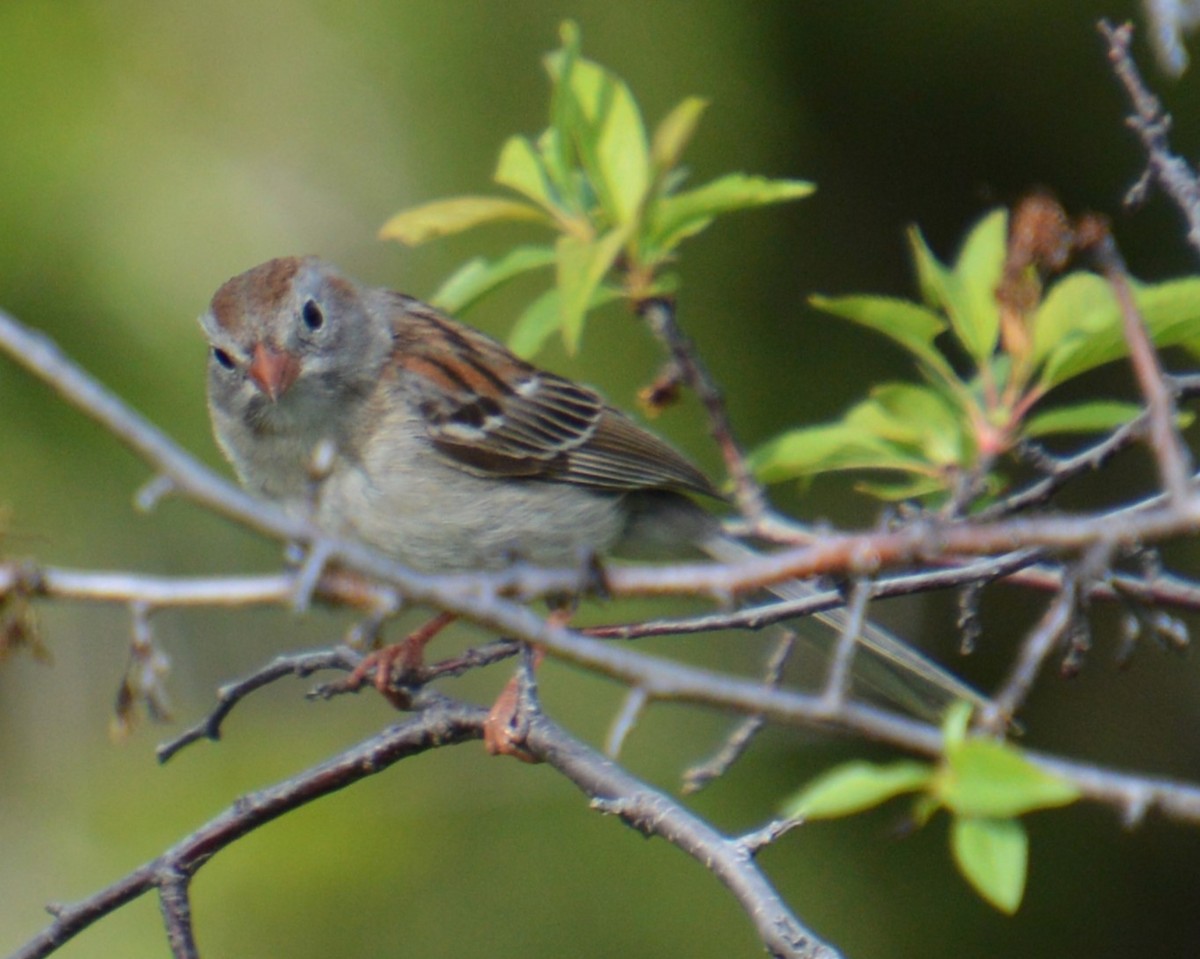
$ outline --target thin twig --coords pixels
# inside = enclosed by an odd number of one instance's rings
[[[764,848],[772,844],[792,830],[803,824],[803,821],[797,818],[774,820],[762,827],[740,837],[737,843],[751,856],[755,856]]]
[[[1021,512],[1047,503],[1065,486],[1083,473],[1096,471],[1106,464],[1118,453],[1132,446],[1142,433],[1148,420],[1148,413],[1144,412],[1116,429],[1101,441],[1091,445],[1073,456],[1058,459],[1042,456],[1039,463],[1046,468],[1046,475],[1026,487],[1006,496],[976,514],[976,520],[991,520]]]
[[[211,857],[245,835],[284,814],[378,772],[404,758],[438,746],[455,744],[481,737],[482,709],[431,698],[422,713],[299,775],[239,799],[224,812],[162,854],[96,894],[76,904],[54,907],[54,922],[8,957],[12,959],[43,959],[93,923],[128,902],[152,890],[169,890],[162,901],[173,910],[167,924],[172,927],[172,944],[191,940],[190,917],[178,907],[182,895],[180,883],[188,880]],[[188,956],[188,952],[175,952],[176,956]]]
[[[759,936],[772,956],[812,959],[834,959],[839,953],[801,924],[770,884],[739,841],[722,834],[685,809],[670,797],[642,783],[595,751],[565,733],[542,714],[533,719],[526,742],[527,748],[567,777],[592,798],[595,808],[614,814],[647,836],[660,836],[702,862],[730,890],[754,923]]]
[[[984,724],[996,729],[1004,729],[1028,695],[1046,659],[1055,646],[1068,631],[1079,615],[1081,598],[1087,595],[1086,585],[1107,569],[1112,552],[1100,544],[1092,547],[1084,558],[1069,575],[1064,575],[1061,590],[1044,615],[1022,644],[1017,661],[1000,691],[993,699],[983,720]]]
[[[1085,587],[1088,601],[1121,601],[1133,599],[1146,606],[1168,606],[1185,611],[1200,612],[1200,583],[1162,572],[1151,579],[1139,575],[1124,573],[1112,573],[1105,580],[1091,583]],[[1026,568],[1012,575],[1008,581],[1014,585],[1031,587],[1045,591],[1056,592],[1062,587],[1063,573],[1061,569],[1040,565]]]
[[[686,795],[695,793],[726,773],[729,769],[744,753],[758,733],[766,725],[766,718],[761,714],[751,714],[735,727],[718,751],[707,760],[686,770],[683,776],[682,792]],[[797,642],[797,634],[791,630],[783,630],[781,636],[768,660],[763,679],[764,683],[771,688],[778,688],[782,681],[784,671]]]
[[[427,692],[419,703],[422,712],[307,772],[239,799],[224,812],[162,854],[95,895],[75,905],[55,907],[53,923],[11,955],[9,959],[41,959],[115,909],[152,890],[159,889],[176,957],[195,956],[186,892],[188,881],[211,857],[241,837],[288,812],[384,770],[405,757],[435,748],[481,738],[486,711]],[[802,926],[737,842],[727,838],[667,796],[650,788],[533,711],[525,743],[535,757],[551,764],[596,801],[621,805],[623,818],[649,835],[658,835],[684,850],[716,874],[743,906],[772,955],[794,959],[835,959],[837,953]]]
[[[585,635],[609,639],[625,639],[738,629],[758,630],[779,623],[798,619],[843,606],[846,601],[845,595],[837,589],[827,589],[797,599],[775,600],[733,611],[682,618],[639,621],[635,623],[588,626],[581,630]],[[1009,554],[952,565],[944,569],[899,574],[874,580],[871,589],[871,599],[882,599],[946,589],[955,589],[973,583],[990,582],[1008,577],[1040,559],[1041,551],[1019,550]]]
[[[990,710],[980,720],[986,728],[1005,729],[1022,702],[1026,699],[1047,657],[1069,627],[1076,615],[1076,586],[1074,578],[1069,578],[1059,595],[1051,602],[1042,618],[1023,642],[1018,660],[1000,691],[993,698]]]
[[[506,596],[526,598],[578,591],[579,570],[539,570],[518,566],[492,574],[419,575],[360,543],[329,538],[302,519],[286,515],[275,504],[253,497],[209,471],[68,360],[46,338],[25,329],[0,310],[0,344],[175,481],[179,492],[247,526],[283,540],[325,544],[331,559],[393,585],[405,599],[441,608],[503,634],[541,642],[551,654],[559,653],[551,636],[560,629],[544,629],[542,620],[518,602],[507,602]],[[679,564],[669,567],[620,567],[606,570],[606,583],[613,595],[708,595],[719,599],[793,579],[807,579],[831,573],[863,574],[920,560],[1000,553],[1033,546],[1079,551],[1100,539],[1118,545],[1134,545],[1192,532],[1200,522],[1200,496],[1192,494],[1182,502],[1070,517],[1041,517],[980,524],[916,522],[903,529],[825,536],[818,542],[731,564]]]
[[[614,717],[605,740],[604,753],[615,760],[619,757],[625,741],[637,723],[650,700],[646,690],[640,687],[633,687],[628,691],[620,709]]]
[[[1130,52],[1133,31],[1129,23],[1117,28],[1103,19],[1098,27],[1108,43],[1108,56],[1115,75],[1125,89],[1135,112],[1126,121],[1139,137],[1148,159],[1148,169],[1182,212],[1188,223],[1187,241],[1200,254],[1200,182],[1189,165],[1171,151],[1167,135],[1171,125],[1170,117],[1162,111],[1161,103],[1146,87]]]
[[[224,685],[217,690],[217,705],[200,721],[156,749],[156,757],[160,763],[165,763],[183,748],[201,739],[220,740],[223,723],[231,711],[248,695],[286,676],[306,677],[319,670],[332,669],[352,670],[362,658],[361,654],[344,646],[340,646],[333,649],[277,656],[270,664],[241,679]]]
[[[733,486],[735,503],[741,515],[755,523],[765,520],[770,512],[765,491],[750,469],[745,455],[735,436],[721,391],[701,360],[691,340],[679,326],[673,302],[658,297],[639,302],[637,311],[663,345],[680,372],[685,383],[695,392],[707,416],[711,434],[721,453]]]
[[[24,562],[0,563],[0,599],[17,594],[55,599],[119,604],[141,603],[149,610],[165,608],[233,608],[263,605],[286,605],[293,594],[294,573],[236,576],[178,577],[117,571],[95,571],[33,566]],[[797,600],[770,602],[725,613],[584,627],[580,632],[599,639],[630,639],[738,629],[756,630],[843,605],[846,597],[831,588]],[[1062,584],[1059,569],[1037,564],[1043,551],[1024,550],[939,569],[899,574],[874,580],[871,599],[882,599],[999,580],[1056,592]],[[1099,582],[1089,585],[1089,599],[1107,601],[1133,596],[1146,603],[1200,612],[1200,584],[1165,572],[1152,579],[1119,573],[1107,583]],[[329,603],[370,609],[392,597],[392,592],[355,575],[326,571],[317,595]],[[467,659],[439,664],[439,674],[456,674],[480,664]],[[517,647],[510,641],[499,641],[498,659],[513,655]]]
[[[1136,304],[1123,259],[1109,231],[1105,229],[1093,250],[1120,306],[1124,333],[1136,377],[1147,406],[1149,437],[1164,489],[1174,502],[1181,502],[1189,493],[1192,468],[1191,459],[1177,428],[1174,395],[1168,383],[1144,320]]]
[[[871,597],[871,585],[869,580],[860,580],[854,584],[846,610],[846,619],[840,632],[830,664],[822,697],[835,706],[846,701],[851,683],[851,663],[864,627],[866,609]]]

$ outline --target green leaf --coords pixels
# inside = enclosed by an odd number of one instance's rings
[[[931,251],[918,227],[914,225],[909,227],[906,232],[916,268],[918,285],[924,302],[933,309],[949,313],[948,291],[952,284],[950,273]]]
[[[844,421],[791,430],[779,435],[756,449],[749,458],[750,467],[762,482],[772,483],[801,478],[826,472],[856,469],[876,469],[923,473],[928,465],[920,458],[880,439],[862,426]]]
[[[928,824],[939,809],[937,802],[927,794],[922,794],[915,797],[910,813],[911,819],[915,828],[922,828]]]
[[[539,138],[539,146],[548,175],[568,207],[575,212],[582,212],[584,207],[573,168],[571,148],[577,113],[577,107],[571,87],[571,79],[580,49],[580,35],[578,25],[568,20],[560,25],[561,50],[547,57],[545,63],[552,80],[551,125]]]
[[[379,231],[379,238],[396,240],[410,246],[415,246],[438,237],[455,234],[489,222],[506,220],[546,222],[547,218],[542,211],[524,202],[497,197],[463,196],[450,199],[435,201],[401,211],[389,219]]]
[[[1118,307],[1110,285],[1101,277],[1089,272],[1076,272],[1063,277],[1049,289],[1033,316],[1031,326],[1033,343],[1032,360],[1039,364],[1063,349],[1076,337],[1088,337],[1098,331],[1119,321]]]
[[[564,216],[581,216],[589,204],[585,196],[583,177],[571,166],[569,149],[563,150],[562,145],[564,139],[556,128],[547,128],[538,136],[536,150],[556,206]]]
[[[1020,431],[1025,438],[1038,438],[1054,434],[1070,434],[1106,432],[1117,428],[1135,419],[1144,409],[1137,404],[1115,401],[1099,400],[1055,408],[1029,417]]]
[[[1045,390],[1099,366],[1126,356],[1128,352],[1119,307],[1107,281],[1091,274],[1079,272],[1065,277],[1051,289],[1034,319],[1035,347],[1045,359],[1039,386]],[[1200,334],[1200,276],[1149,285],[1133,282],[1134,300],[1155,343],[1160,347],[1193,343]]]
[[[964,418],[956,406],[936,389],[905,383],[887,383],[873,389],[869,398],[852,407],[840,421],[788,431],[762,445],[750,455],[750,466],[761,480],[769,483],[808,477],[827,472],[863,469],[893,471],[909,474],[900,483],[859,485],[882,499],[903,499],[944,491],[947,481],[947,467],[964,465],[975,456]]]
[[[846,417],[847,422],[863,426],[882,439],[913,448],[921,453],[923,460],[932,466],[963,465],[966,457],[966,425],[957,409],[939,392],[931,388],[900,382],[882,384],[872,389],[868,400],[857,405]]]
[[[1041,809],[1059,807],[1076,801],[1081,794],[1072,783],[1049,773],[1025,759],[1017,749],[1003,742],[972,736],[955,748],[947,747],[945,764],[936,781],[934,791],[943,805],[960,816],[977,817],[1010,817]]]
[[[964,316],[960,322],[970,330],[960,329],[958,333],[971,354],[982,361],[990,356],[995,349],[999,333],[999,306],[996,299],[996,291],[1002,278],[1007,252],[1008,217],[1007,210],[1000,208],[985,216],[970,232],[955,264],[954,272],[964,307]]]
[[[695,189],[664,198],[654,206],[651,241],[656,248],[666,251],[671,249],[684,239],[705,229],[719,214],[797,199],[810,195],[816,188],[811,182],[796,180],[776,180],[734,172]]]
[[[577,349],[582,333],[584,318],[592,298],[620,253],[631,231],[633,224],[627,223],[594,240],[587,240],[571,235],[560,236],[556,246],[560,322],[566,349],[572,353]]]
[[[950,706],[942,722],[943,750],[946,755],[951,755],[963,746],[966,741],[973,708],[971,703],[964,701],[959,701]]]
[[[556,84],[557,105],[556,126],[562,134],[573,139],[592,186],[610,225],[618,225],[633,221],[639,213],[650,183],[650,162],[645,130],[640,111],[627,85],[614,74],[591,61],[577,57],[571,62],[563,50],[547,56],[547,66]]]
[[[508,187],[532,200],[552,213],[556,211],[556,204],[543,163],[538,152],[526,137],[515,135],[507,140],[502,148],[493,178],[496,183]]]
[[[962,874],[985,900],[1006,914],[1014,914],[1023,899],[1028,863],[1028,835],[1019,820],[955,817],[951,827],[951,845],[954,858]]]
[[[999,329],[999,310],[995,300],[995,291],[1003,271],[1007,223],[1005,211],[996,211],[983,218],[969,233],[953,270],[949,270],[935,257],[917,228],[909,228],[909,237],[922,293],[927,303],[946,312],[957,339],[977,364],[984,364],[995,350]]]
[[[934,345],[934,339],[948,328],[945,321],[937,312],[905,300],[881,296],[857,295],[834,297],[815,295],[810,298],[810,303],[816,308],[859,324],[890,338],[944,380],[958,380],[946,359]]]
[[[552,265],[555,261],[556,254],[554,248],[547,246],[519,246],[493,262],[481,257],[470,260],[445,281],[431,298],[432,304],[450,313],[458,313],[468,308],[484,296],[524,272]]]
[[[925,763],[905,761],[882,765],[861,761],[852,761],[831,769],[810,783],[785,805],[786,816],[807,820],[851,815],[876,806],[900,794],[922,790],[929,783],[934,770]]]
[[[535,299],[518,318],[508,338],[508,345],[516,355],[527,359],[539,352],[548,340],[560,327],[559,292],[557,288],[551,288]]]
[[[686,147],[692,138],[700,118],[708,105],[708,100],[693,96],[686,98],[674,107],[671,111],[657,126],[652,137],[651,156],[653,164],[660,174],[669,171],[678,164]]]
[[[1188,277],[1151,285],[1133,282],[1135,301],[1157,344],[1161,346],[1174,345],[1184,345],[1194,350],[1200,335],[1200,277]]]
[[[509,348],[520,357],[528,359],[537,354],[561,327],[561,316],[558,288],[551,288],[538,297],[519,317],[508,339]],[[589,311],[622,296],[621,290],[603,284],[594,293],[588,304]]]
[[[920,499],[933,494],[945,492],[947,487],[946,477],[913,475],[897,482],[858,481],[854,483],[854,489],[885,502],[899,502]]]
[[[625,82],[610,77],[605,94],[608,100],[596,119],[600,126],[597,143],[598,172],[605,184],[612,207],[609,211],[612,224],[617,225],[633,222],[639,215],[650,184],[650,160],[645,129],[640,111]]]

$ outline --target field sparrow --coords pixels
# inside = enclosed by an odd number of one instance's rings
[[[722,535],[718,522],[687,495],[718,496],[708,479],[682,455],[604,401],[595,390],[523,362],[494,340],[405,294],[361,285],[317,257],[273,259],[225,282],[200,320],[209,342],[208,399],[216,439],[246,488],[294,509],[313,512],[318,523],[335,535],[358,538],[417,571],[494,570],[518,560],[549,567],[571,566],[591,555],[680,557],[700,550],[726,562],[750,553],[747,547]],[[891,698],[929,716],[955,697],[979,702],[978,694],[899,640],[871,625],[861,638],[878,668],[869,680]],[[311,463],[318,443],[333,451],[332,461],[313,498]],[[771,590],[790,599],[812,592],[802,583],[787,583]]]

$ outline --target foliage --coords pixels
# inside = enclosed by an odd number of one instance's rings
[[[447,279],[431,300],[452,314],[468,309],[482,297],[525,272],[554,267],[556,284],[532,302],[519,317],[509,343],[518,354],[533,355],[557,331],[571,351],[578,347],[589,310],[620,297],[636,302],[672,291],[677,281],[667,270],[683,241],[703,231],[721,214],[805,197],[815,189],[809,182],[730,173],[696,188],[682,189],[688,173],[679,164],[707,104],[702,98],[687,97],[668,113],[648,139],[642,114],[627,85],[617,75],[580,55],[579,30],[569,21],[560,28],[563,46],[544,61],[553,85],[549,127],[534,139],[515,134],[502,147],[493,180],[521,197],[465,196],[432,202],[398,212],[381,229],[381,237],[413,245],[495,221],[530,221],[550,227],[558,236],[545,243],[519,247],[495,260],[473,259]]]
[[[1031,266],[1016,279],[1029,293],[1022,302],[998,295],[1009,260],[1009,225],[1006,210],[991,211],[970,231],[954,264],[940,263],[915,227],[909,236],[923,302],[868,295],[813,296],[814,306],[889,338],[911,356],[924,382],[880,384],[836,422],[789,430],[760,447],[751,458],[758,476],[769,483],[847,470],[880,470],[901,476],[899,482],[861,485],[881,498],[946,497],[970,478],[973,487],[996,493],[1007,485],[997,461],[1026,441],[1055,435],[1104,432],[1136,418],[1141,407],[1109,398],[1044,408],[1044,398],[1063,384],[1127,354],[1117,299],[1107,280],[1087,271],[1070,272],[1045,291]],[[1200,276],[1150,285],[1134,283],[1134,300],[1158,346],[1190,345],[1200,340]]]
[[[962,702],[949,711],[943,725],[943,758],[937,766],[910,760],[881,765],[856,760],[833,768],[814,780],[787,803],[786,813],[804,820],[840,817],[870,809],[902,794],[915,794],[914,819],[923,824],[942,808],[951,814],[951,849],[958,868],[984,899],[1005,913],[1015,913],[1023,896],[1028,858],[1028,837],[1018,817],[1033,811],[1067,805],[1080,797],[1076,787],[1046,772],[1026,760],[1014,746],[998,740],[967,735],[970,707]]]

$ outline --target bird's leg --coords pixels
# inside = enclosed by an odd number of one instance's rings
[[[487,751],[493,755],[509,755],[526,762],[538,761],[524,746],[526,730],[522,713],[522,677],[519,673],[510,679],[495,701],[484,723],[484,740]],[[573,606],[564,606],[551,610],[546,622],[552,626],[566,626],[573,613]],[[533,645],[531,669],[536,669],[544,657],[544,649]]]
[[[376,689],[398,709],[406,708],[406,700],[393,687],[393,676],[401,678],[417,673],[423,665],[423,651],[426,645],[442,630],[457,618],[455,613],[441,612],[398,642],[379,649],[365,657],[340,686],[340,691],[354,691],[360,689],[370,676]]]

